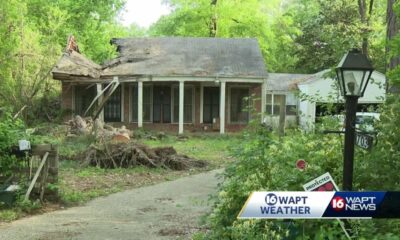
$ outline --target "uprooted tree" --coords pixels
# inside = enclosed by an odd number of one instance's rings
[[[82,158],[82,165],[87,166],[89,165],[104,168],[125,168],[138,166],[155,167],[177,170],[185,170],[193,168],[201,168],[207,165],[205,161],[193,159],[185,155],[177,154],[176,150],[172,147],[150,148],[144,145],[131,140],[132,132],[123,126],[119,128],[112,127],[98,119],[94,121],[90,118],[84,118],[76,116],[68,122],[69,128],[68,134],[72,137],[78,135],[91,135],[95,137],[95,142],[88,147]]]
[[[145,166],[155,168],[162,168],[176,170],[185,170],[193,168],[202,168],[207,165],[205,161],[193,159],[185,155],[177,154],[176,150],[172,147],[149,148],[146,146],[141,144],[130,142],[124,143],[106,142],[102,144],[92,144],[85,153],[86,156],[82,163],[84,165],[90,165],[105,168],[116,168],[123,167],[123,168],[139,166]]]

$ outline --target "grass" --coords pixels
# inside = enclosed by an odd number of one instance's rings
[[[60,172],[59,191],[62,202],[68,206],[83,203],[89,200],[100,196],[104,196],[127,189],[144,186],[164,181],[172,180],[182,176],[188,175],[188,172],[180,171],[171,171],[163,169],[159,169],[142,167],[129,168],[125,169],[121,168],[117,169],[103,169],[95,167],[91,167],[79,168],[76,162],[69,161],[65,161]]]
[[[76,159],[80,157],[80,153],[84,152],[90,144],[94,141],[94,137],[90,136],[77,136],[79,137],[69,138],[65,138],[63,142],[59,146],[58,150],[59,150],[60,161],[67,160],[71,160]]]
[[[78,137],[73,139],[66,139],[59,149],[60,158],[65,160],[61,161],[60,170],[59,192],[61,193],[61,200],[67,205],[73,205],[85,202],[96,197],[103,196],[130,188],[144,186],[164,181],[174,180],[179,177],[198,172],[200,170],[184,171],[173,171],[169,170],[143,167],[111,169],[103,169],[95,167],[90,167],[80,168],[78,162],[66,159],[75,159],[90,145],[93,140],[91,137]],[[229,153],[230,146],[237,144],[241,141],[238,135],[222,135],[210,133],[211,134],[191,135],[184,141],[180,141],[177,136],[167,135],[163,138],[158,140],[142,139],[138,141],[150,147],[173,146],[179,154],[183,154],[193,158],[207,161],[210,164],[207,170],[224,166],[233,160]]]
[[[235,134],[229,134],[221,136],[221,135],[213,133],[208,133],[201,135],[189,135],[187,140],[181,141],[180,142],[176,136],[167,136],[164,138],[157,140],[149,140],[151,139],[142,140],[143,143],[151,147],[157,147],[172,146],[176,149],[179,154],[184,154],[190,157],[207,161],[211,166],[211,168],[217,168],[222,167],[229,163],[233,161],[233,159],[230,154],[230,148],[235,145],[240,143],[240,139],[239,135]]]
[[[20,213],[15,209],[14,208],[12,209],[8,209],[0,210],[0,221],[9,222],[18,219],[20,217]]]
[[[98,197],[107,195],[128,189],[145,186],[165,181],[169,181],[184,176],[215,168],[223,167],[234,160],[229,153],[230,147],[240,143],[240,136],[228,134],[223,136],[215,133],[206,133],[208,134],[188,135],[188,139],[180,140],[177,136],[171,135],[167,135],[163,138],[158,140],[153,140],[141,138],[138,141],[152,147],[173,146],[179,154],[183,154],[193,158],[207,161],[210,166],[206,169],[183,171],[175,171],[157,168],[137,167],[133,168],[107,169],[103,169],[95,167],[80,167],[78,161],[83,155],[81,155],[93,141],[93,137],[77,137],[69,139],[64,139],[61,134],[56,135],[53,140],[50,136],[39,136],[35,137],[36,142],[42,142],[59,144],[59,157],[60,161],[59,174],[59,183],[48,187],[59,189],[61,203],[55,205],[45,204],[41,209],[37,209],[36,203],[17,203],[16,206],[10,209],[0,209],[0,222],[9,222],[29,214],[41,212],[52,211],[64,206],[71,206],[81,204]]]

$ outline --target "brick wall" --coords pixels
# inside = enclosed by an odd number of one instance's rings
[[[70,85],[70,84],[63,82],[62,85],[62,108],[66,110],[72,110],[73,108],[72,103],[73,105],[73,86]]]
[[[143,130],[160,131],[174,133],[178,133],[178,124],[160,123],[143,123]],[[220,132],[217,130],[213,130],[211,124],[184,124],[184,132],[186,133],[197,132]],[[244,124],[230,124],[225,127],[226,132],[237,132],[242,130],[248,125]],[[136,123],[109,123],[113,126],[116,127],[120,127],[123,125],[132,130],[134,130],[138,128]]]

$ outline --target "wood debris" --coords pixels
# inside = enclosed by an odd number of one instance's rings
[[[193,159],[185,155],[177,154],[176,150],[172,147],[168,147],[150,148],[144,145],[132,142],[120,143],[107,142],[102,144],[92,144],[86,152],[86,156],[82,163],[85,166],[89,165],[104,168],[125,168],[139,166],[143,166],[155,168],[162,168],[176,170],[186,170],[194,168],[202,168],[207,165],[206,161]]]
[[[105,123],[99,119],[93,121],[91,117],[83,118],[77,114],[73,119],[69,120],[66,124],[67,124],[69,128],[67,132],[67,137],[72,137],[86,135],[93,135],[97,138],[104,138],[107,140],[111,140],[115,142],[128,142],[132,136],[132,132],[124,126],[122,126],[119,128],[114,127]]]
[[[92,118],[83,118],[79,116],[75,116],[72,120],[68,121],[69,130],[67,135],[71,137],[81,135],[95,135],[95,143],[91,144],[83,154],[82,159],[82,166],[95,166],[103,168],[126,168],[140,166],[178,170],[185,170],[193,168],[201,168],[206,166],[207,162],[200,160],[193,159],[185,155],[178,154],[173,147],[168,147],[150,148],[144,145],[131,140],[132,132],[124,126],[116,128],[105,123],[98,119],[93,122]],[[164,138],[166,133],[160,132],[156,138]]]

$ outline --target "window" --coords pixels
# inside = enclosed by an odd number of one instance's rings
[[[78,85],[80,86],[75,86],[75,114],[77,115],[84,116],[84,114],[87,109],[96,96],[97,91],[96,86],[96,85],[91,86],[85,85]],[[93,107],[92,107],[90,112],[86,115],[91,115],[92,112],[93,114]]]
[[[272,94],[267,94],[266,99],[266,113],[270,115],[273,115],[278,116],[280,113],[280,105],[282,100],[285,100],[286,104],[285,111],[286,115],[296,115],[297,113],[297,100],[294,94],[290,93],[286,94],[287,95],[281,94],[274,94],[270,93]],[[282,99],[285,98],[286,96],[286,99]]]
[[[280,94],[267,94],[266,101],[266,113],[270,115],[279,115],[280,113],[280,104],[284,95]]]
[[[273,115],[272,107],[273,103],[272,98],[273,95],[271,94],[267,94],[266,99],[266,113],[270,115]]]
[[[286,115],[297,115],[297,101],[296,96],[292,93],[288,93],[286,96]]]
[[[236,123],[247,123],[249,120],[250,116],[249,93],[249,89],[247,88],[231,88],[230,112],[230,121]]]
[[[119,86],[112,94],[108,99],[104,107],[104,121],[107,122],[120,122],[121,120],[121,96],[122,92],[121,90],[121,86]],[[109,90],[110,89],[106,90],[109,91]]]
[[[194,90],[192,86],[185,86],[184,93],[184,122],[187,123],[192,123],[193,121],[193,90]],[[173,109],[173,122],[175,123],[179,122],[179,87],[174,87],[173,90],[173,98],[174,102]]]
[[[220,91],[218,87],[204,87],[203,92],[203,123],[213,123],[213,119],[219,117],[219,105],[220,101],[219,97]]]
[[[143,121],[146,122],[150,122],[152,121],[151,117],[152,109],[152,86],[150,85],[144,85],[143,88]],[[137,122],[138,120],[138,91],[137,82],[132,88],[131,110],[132,118],[132,122]]]

